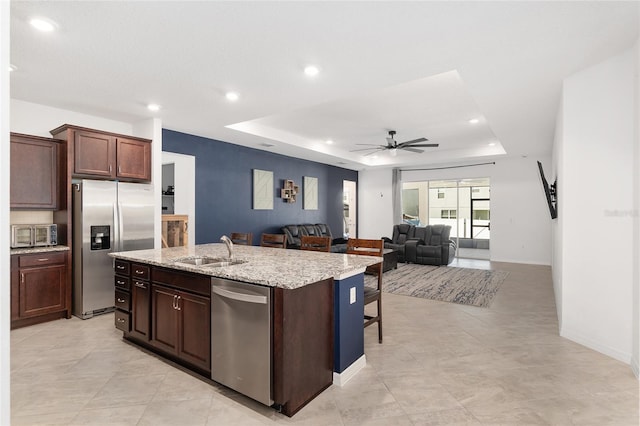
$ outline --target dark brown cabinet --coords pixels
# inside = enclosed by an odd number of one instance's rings
[[[121,137],[116,137],[116,177],[119,179],[127,179],[145,181],[151,181],[151,146],[150,142],[130,139]]]
[[[70,153],[70,165],[72,177],[82,177],[102,179],[117,179],[127,181],[141,181],[146,182],[151,181],[151,141],[145,139],[126,136],[68,125],[65,125],[51,131],[54,136],[68,140],[73,149]]]
[[[137,337],[148,341],[150,337],[150,284],[149,282],[137,279],[133,279],[132,292],[131,332],[131,334]]]
[[[114,177],[115,144],[112,136],[100,133],[84,131],[76,131],[74,137],[74,160],[73,175],[89,175],[110,178]]]
[[[210,298],[203,297],[195,294],[174,289],[153,283],[152,288],[152,344],[160,349],[176,356],[185,361],[206,371],[210,371]]]
[[[12,328],[33,324],[59,318],[70,317],[70,295],[67,284],[67,252],[62,252],[14,255],[11,258],[12,267],[11,280],[11,312]]]
[[[150,267],[146,265],[134,264],[116,259],[115,264],[115,275],[114,279],[115,291],[115,299],[114,304],[116,308],[115,323],[116,327],[131,336],[144,341],[150,341],[150,285],[149,281],[150,277]]]
[[[11,142],[10,183],[10,208],[15,209],[43,209],[54,210],[59,208],[59,166],[63,149],[60,142],[54,139],[12,133],[10,138]]]

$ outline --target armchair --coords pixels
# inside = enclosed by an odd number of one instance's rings
[[[383,238],[385,241],[384,248],[394,250],[398,252],[398,261],[402,262],[406,262],[405,251],[405,243],[410,240],[414,238],[415,229],[416,229],[413,225],[407,224],[397,224],[399,225],[394,225],[393,230],[392,238]]]

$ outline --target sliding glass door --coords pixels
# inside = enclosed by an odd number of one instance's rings
[[[465,179],[413,182],[403,183],[403,216],[404,222],[420,226],[439,224],[451,226],[450,238],[455,240],[458,245],[457,257],[463,257],[489,259],[490,223],[490,178],[478,178],[476,179]]]

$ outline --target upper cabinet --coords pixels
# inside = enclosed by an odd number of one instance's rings
[[[116,174],[119,179],[133,179],[147,181],[151,181],[151,143],[148,141],[143,141],[129,138],[117,137],[116,140],[117,167]]]
[[[151,140],[126,136],[68,125],[64,125],[50,132],[55,136],[65,138],[73,148],[73,152],[70,156],[70,163],[72,177],[84,177],[102,179],[117,179],[125,181],[139,181],[146,182],[151,181]]]
[[[15,209],[40,209],[55,210],[60,208],[59,185],[59,175],[64,174],[62,161],[64,150],[64,143],[58,140],[14,133],[11,133],[10,164],[10,208]]]

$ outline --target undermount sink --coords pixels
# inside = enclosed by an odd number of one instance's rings
[[[216,267],[223,267],[246,263],[246,260],[230,260],[227,258],[217,258],[205,256],[188,256],[190,257],[179,258],[174,260],[174,264],[181,264],[189,266]]]

